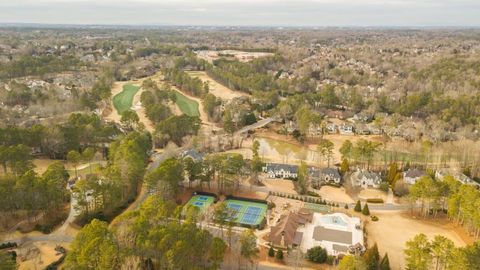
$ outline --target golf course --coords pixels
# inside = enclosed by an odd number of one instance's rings
[[[113,97],[113,102],[114,106],[120,116],[124,111],[125,111],[130,109],[132,106],[133,98],[140,88],[140,86],[138,86],[131,84],[125,84],[122,91]]]
[[[198,110],[199,105],[196,101],[192,100],[180,93],[176,91],[175,93],[176,95],[176,103],[177,105],[183,113],[189,116],[200,116],[199,109]]]

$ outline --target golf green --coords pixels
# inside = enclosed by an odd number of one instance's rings
[[[125,84],[122,91],[113,97],[113,104],[119,115],[121,115],[124,111],[129,110],[132,106],[133,98],[140,88],[140,87],[135,85],[129,84]]]
[[[199,105],[197,102],[188,98],[182,94],[176,91],[175,93],[176,97],[176,103],[180,109],[183,113],[189,116],[200,116],[199,109],[198,110]]]

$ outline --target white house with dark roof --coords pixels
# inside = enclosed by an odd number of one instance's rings
[[[342,181],[342,178],[337,168],[316,168],[312,167],[309,169],[310,175],[310,179],[314,188],[319,188],[322,184],[326,184],[328,183],[333,184],[340,185]]]
[[[415,184],[421,177],[426,175],[426,172],[415,168],[416,169],[410,169],[404,172],[403,173],[403,178],[405,182],[411,185]]]
[[[298,166],[294,165],[286,164],[270,163],[266,163],[262,170],[266,174],[268,178],[277,178],[290,179],[294,179],[298,177]]]
[[[377,173],[363,170],[359,170],[353,173],[352,172],[351,179],[352,183],[354,186],[358,186],[364,188],[379,188],[382,181],[381,176]]]
[[[320,246],[326,249],[328,254],[334,256],[353,254],[357,253],[361,253],[365,251],[363,233],[361,220],[357,217],[350,217],[342,213],[336,213],[325,215],[318,213],[314,213],[311,222],[306,223],[304,226],[298,228],[297,232],[301,233],[303,237],[299,247],[302,252],[307,252],[308,249],[318,246]]]

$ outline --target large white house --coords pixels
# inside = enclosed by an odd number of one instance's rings
[[[284,164],[271,163],[267,163],[262,169],[263,172],[266,173],[268,178],[275,178],[292,179],[296,179],[298,176],[298,166],[294,165]]]
[[[353,173],[352,172],[351,178],[352,184],[355,186],[359,186],[363,188],[379,188],[382,181],[381,177],[378,173],[367,171],[359,170]]]
[[[358,254],[365,251],[364,244],[364,240],[362,227],[360,218],[354,217],[350,217],[342,213],[336,213],[325,215],[318,213],[314,213],[311,222],[307,222],[304,226],[297,227],[297,235],[301,235],[302,239],[299,245],[301,251],[304,252],[313,247],[320,246],[326,249],[328,254],[333,256],[337,256],[341,254]]]
[[[341,185],[342,178],[337,168],[322,168],[318,169],[318,168],[311,167],[310,170],[310,179],[313,187],[318,189],[321,185],[330,183],[331,184]]]

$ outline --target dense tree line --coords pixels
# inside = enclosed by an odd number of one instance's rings
[[[406,270],[426,270],[430,269],[443,270],[467,270],[480,269],[480,242],[475,242],[474,244],[463,247],[455,247],[454,243],[449,239],[441,235],[437,235],[430,241],[425,234],[419,234],[406,243],[406,247],[404,251],[406,258]]]
[[[255,90],[266,91],[279,88],[280,85],[277,84],[275,76],[267,72],[272,68],[272,66],[283,60],[280,56],[277,55],[272,57],[259,58],[247,63],[222,59],[214,61],[214,65],[208,65],[206,71],[211,77],[232,89],[244,92],[251,93]]]
[[[8,173],[0,177],[0,216],[2,220],[10,218],[17,214],[27,213],[27,217],[32,218],[36,217],[40,214],[46,214],[52,218],[62,212],[64,205],[69,198],[66,186],[69,175],[61,163],[57,162],[50,165],[42,175],[38,175],[32,170],[26,170],[21,173],[17,172],[14,174]]]
[[[145,113],[148,118],[155,124],[156,124],[166,119],[172,115],[172,113],[168,105],[169,102],[175,102],[176,98],[175,91],[168,89],[160,89],[154,81],[150,80],[147,80],[142,83],[142,86],[145,90],[141,95],[140,99],[143,107],[145,108]]]
[[[110,144],[108,159],[108,165],[98,174],[90,175],[76,182],[75,188],[78,204],[83,215],[81,218],[83,222],[87,221],[93,217],[97,217],[108,220],[135,198],[144,175],[148,159],[148,152],[152,147],[150,134],[146,133],[132,132],[122,138]]]
[[[94,220],[80,231],[72,244],[72,247],[66,258],[65,269],[144,269],[218,269],[223,259],[226,248],[225,243],[221,239],[214,237],[207,231],[197,227],[195,214],[189,215],[185,222],[179,222],[182,208],[169,201],[165,201],[158,196],[150,196],[141,206],[139,210],[128,213],[121,217],[118,226],[113,230],[108,228],[108,224],[100,221]]]
[[[83,63],[79,60],[73,56],[65,56],[59,57],[50,55],[40,56],[36,56],[24,55],[15,60],[6,63],[0,66],[0,78],[4,79],[7,78],[12,78],[28,76],[40,76],[49,73],[55,73],[67,71],[76,70]]]
[[[155,144],[160,146],[164,146],[170,141],[172,141],[178,145],[182,145],[184,137],[193,135],[197,134],[200,128],[201,123],[199,117],[193,117],[185,115],[175,116],[175,115],[168,118],[161,122],[156,126],[155,137]]]
[[[473,186],[462,184],[451,176],[447,176],[442,179],[436,179],[428,175],[421,178],[410,188],[409,195],[410,200],[414,203],[421,203],[420,214],[425,217],[430,215],[436,217],[439,212],[443,210],[447,210],[448,216],[459,224],[464,225],[476,238],[480,237],[480,211],[478,207],[480,204],[480,191]]]
[[[85,107],[93,110],[97,108],[97,103],[103,100],[104,106],[111,96],[111,89],[115,80],[115,71],[110,69],[105,69],[100,75],[95,82],[92,88],[82,93],[80,97],[80,103]]]
[[[101,120],[99,116],[94,114],[89,114],[75,113],[70,115],[68,119],[63,123],[52,126],[45,129],[44,136],[42,140],[42,152],[53,158],[64,158],[69,151],[84,149],[90,146],[97,147],[111,141],[116,136],[120,134],[119,131],[113,123],[107,123]]]
[[[58,124],[54,124],[50,126],[37,125],[27,128],[10,127],[0,128],[0,159],[4,166],[9,159],[15,156],[7,155],[8,151],[13,150],[20,145],[22,145],[30,148],[29,154],[32,152],[32,148],[36,148],[35,152],[43,153],[54,159],[65,158],[67,153],[72,150],[79,150],[84,149],[90,146],[97,147],[109,142],[120,133],[114,124],[103,122],[98,115],[92,114],[75,113],[70,115],[66,121]]]
[[[208,91],[208,84],[204,84],[199,78],[195,78],[190,76],[185,71],[175,68],[171,68],[173,69],[168,69],[164,71],[165,79],[183,91],[191,95],[199,97],[203,97]]]

